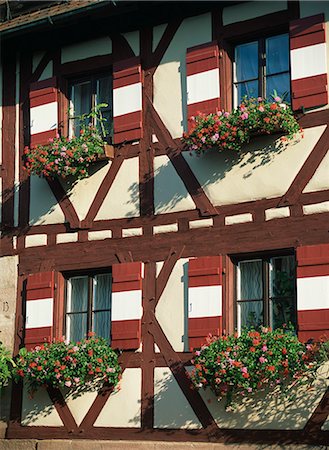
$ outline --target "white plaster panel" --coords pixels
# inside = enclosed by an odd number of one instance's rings
[[[35,300],[31,300],[26,302],[26,329],[52,326],[53,322],[53,298],[47,298],[45,299]]]
[[[191,221],[189,223],[189,227],[190,229],[194,229],[206,227],[212,227],[213,225],[213,219],[211,218],[209,219],[202,219]]]
[[[137,368],[127,368],[123,373],[121,381],[109,398],[97,419],[94,425],[96,427],[120,427],[139,428],[141,425],[141,369]]]
[[[31,111],[31,131],[30,129],[31,134],[35,134],[46,131],[56,129],[58,124],[57,111],[57,102],[49,103],[31,108],[30,113]]]
[[[192,75],[187,77],[187,104],[192,104],[220,97],[219,82],[219,70],[217,69],[207,71]]]
[[[290,55],[291,59],[291,79],[293,80],[310,77],[326,73],[327,69],[326,52],[326,43],[323,43],[314,45],[300,48],[292,50]]]
[[[303,213],[306,215],[322,213],[326,213],[329,212],[329,201],[325,201],[327,202],[315,203],[317,204],[304,205],[303,208]]]
[[[329,150],[326,155],[320,164],[313,176],[309,182],[306,186],[303,192],[309,192],[318,191],[322,190],[329,189]]]
[[[61,389],[67,405],[75,420],[79,426],[92,405],[97,396],[97,391],[86,391],[79,395],[76,395],[75,392],[71,392],[66,389]]]
[[[38,80],[39,81],[45,80],[49,78],[53,77],[53,61],[50,61],[45,68],[41,74]]]
[[[124,38],[126,39],[130,46],[136,56],[138,56],[140,51],[140,46],[139,31],[137,30],[138,31],[134,31],[126,33],[123,34]]]
[[[247,20],[262,16],[268,14],[276,12],[287,9],[287,1],[267,1],[263,2],[257,1],[247,2],[241,4],[227,7],[223,9],[223,24],[226,25],[233,23]]]
[[[76,242],[78,241],[78,233],[76,232],[74,233],[63,233],[57,234],[56,239],[56,243],[59,244],[65,243]]]
[[[80,42],[76,44],[62,48],[61,55],[61,64],[65,63],[85,59],[91,57],[110,54],[112,53],[112,40],[108,37],[103,37],[90,41]]]
[[[281,196],[286,192],[312,150],[326,128],[325,125],[304,130],[304,138],[290,142],[286,145],[282,145],[282,141],[274,136],[259,137],[245,147],[236,155],[231,151],[224,152],[210,151],[199,157],[183,152],[183,155],[212,203],[219,206]]]
[[[142,290],[130,290],[132,291],[114,292],[112,294],[112,301],[111,320],[114,321],[141,319],[143,311],[142,306]]]
[[[178,384],[169,368],[159,367],[154,369],[154,428],[187,429],[198,429],[202,428],[201,424],[195,414]]]
[[[176,263],[171,273],[166,286],[161,296],[158,304],[156,308],[156,316],[165,334],[175,351],[180,352],[188,350],[187,326],[188,308],[188,277],[187,273],[188,259],[179,259]],[[162,266],[162,262],[157,263],[157,271],[160,271]]]
[[[55,408],[55,407],[50,399],[46,389],[38,389],[34,394],[32,398],[28,392],[25,385],[23,390],[22,409],[22,426],[50,426],[63,427],[63,424]]]
[[[247,213],[245,214],[241,214],[230,216],[225,217],[225,225],[232,225],[241,223],[252,222],[252,215],[251,213]]]
[[[0,339],[7,348],[12,352],[14,345],[15,327],[16,307],[17,291],[18,269],[18,256],[7,256],[3,257],[0,257],[0,299],[1,310],[0,319]]]
[[[319,276],[317,277],[313,277],[297,278],[297,310],[329,309],[329,276]]]
[[[153,52],[154,52],[160,41],[167,27],[167,24],[160,24],[162,25],[155,26],[153,29],[153,37],[152,48]]]
[[[109,238],[112,238],[112,231],[110,230],[101,230],[99,231],[92,231],[88,232],[88,240],[101,240]]]
[[[37,234],[35,235],[27,235],[25,239],[25,247],[32,247],[46,245],[47,243],[47,235],[45,234]]]
[[[139,236],[143,234],[143,228],[141,227],[137,227],[139,228],[131,228],[123,229],[122,232],[122,237],[126,237]]]
[[[38,65],[41,61],[41,60],[45,54],[45,51],[38,51],[33,53],[32,64],[32,71],[33,73],[36,69]]]
[[[125,160],[122,165],[99,211],[96,217],[96,220],[100,220],[113,219],[125,217],[132,217],[139,216],[139,167],[138,158],[131,158]]]
[[[182,23],[171,42],[163,58],[154,75],[154,105],[161,118],[171,134],[175,138],[182,136],[183,128],[187,124],[186,111],[186,50],[191,47],[212,41],[211,30],[211,14],[206,14],[196,17],[185,19]]]
[[[183,182],[175,170],[171,162],[167,156],[163,155],[154,158],[154,196],[155,214],[161,214],[171,212],[175,212],[195,209],[195,205]]]
[[[59,179],[75,209],[80,220],[86,219],[85,218],[98,190],[112,163],[111,161],[100,167],[100,164],[96,164],[91,167],[90,174],[88,177],[77,181],[73,184],[71,179],[64,180]]]
[[[222,287],[218,285],[219,286],[210,286],[190,287],[188,290],[188,301],[189,307],[188,314],[189,318],[214,317],[222,315]]]
[[[266,221],[274,219],[283,218],[285,218],[290,216],[290,208],[288,207],[282,207],[280,208],[272,208],[265,210],[265,219]]]
[[[113,90],[113,111],[114,117],[142,110],[142,87],[141,83],[136,83],[130,85],[117,88]]]
[[[30,200],[30,216],[29,221],[30,225],[44,225],[60,223],[64,223],[65,219],[64,215],[46,180],[37,176],[33,175],[30,178],[30,187],[31,191]]]
[[[173,224],[162,225],[156,226],[153,227],[153,232],[154,234],[158,234],[172,232],[177,232],[178,230],[178,225],[177,223],[173,223]]]

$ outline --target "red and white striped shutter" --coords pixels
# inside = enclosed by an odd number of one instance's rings
[[[297,20],[290,22],[290,48],[291,70],[292,108],[297,110],[303,107],[308,108],[320,106],[328,104],[327,74],[327,56],[325,30],[325,22],[323,14],[313,16]]]
[[[54,272],[43,272],[29,275],[26,286],[26,311],[25,334],[25,346],[29,349],[46,342],[51,342],[53,335],[53,322],[54,300],[54,291],[55,287],[54,276]]]
[[[205,343],[206,337],[210,334],[216,336],[220,335],[222,331],[222,259],[219,255],[214,257],[202,257],[189,260],[188,275],[188,330],[189,346],[190,350],[201,347]]]
[[[186,62],[187,90],[187,117],[189,118],[198,114],[199,112],[207,114],[214,112],[220,109],[220,88],[219,65],[219,51],[217,43],[210,43],[187,49]]]
[[[113,64],[113,110],[114,132],[114,144],[140,139],[143,135],[142,118],[142,71],[140,61],[137,57],[119,62]]]
[[[58,93],[56,85],[56,77],[37,82],[31,84],[30,89],[30,142],[31,146],[47,144],[49,139],[55,137],[58,131]]]
[[[326,335],[329,339],[329,244],[307,246],[297,248],[297,305],[298,327],[298,336],[301,341],[306,341],[310,339],[318,340],[322,336]]]
[[[128,349],[138,349],[141,341],[142,297],[143,263],[139,262],[134,262],[130,263],[114,264],[112,267],[112,302],[111,325],[112,334],[111,345],[113,348]]]

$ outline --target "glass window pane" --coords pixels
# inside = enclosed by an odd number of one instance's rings
[[[289,41],[288,34],[284,34],[282,35],[276,36],[266,39],[266,72],[269,76],[269,74],[275,74],[279,72],[289,71]]]
[[[240,83],[236,85],[237,93],[237,100],[238,104],[240,104],[244,96],[251,97],[258,97],[258,80],[253,81]]]
[[[280,298],[285,297],[294,297],[295,293],[295,260],[293,256],[273,257],[270,261],[270,297],[276,297]]]
[[[247,328],[253,327],[257,328],[264,323],[263,314],[263,301],[256,301],[254,302],[242,302],[238,304],[238,310],[240,325],[239,330],[244,329],[242,328],[249,327]]]
[[[256,41],[250,43],[239,45],[235,49],[235,77],[237,82],[258,78],[258,42]]]
[[[102,274],[94,276],[94,300],[93,309],[95,310],[106,309],[110,309],[111,301],[111,274]]]
[[[284,324],[292,323],[294,326],[297,323],[296,318],[297,318],[296,311],[296,302],[294,297],[292,298],[287,297],[282,299],[276,299],[271,302],[271,307],[270,311],[271,317],[271,327],[276,328],[280,327]]]
[[[269,98],[273,93],[275,89],[277,93],[284,101],[290,103],[290,77],[289,73],[286,73],[278,75],[270,76],[266,78],[266,97]]]
[[[107,103],[111,108],[112,98],[112,82],[111,77],[105,77],[97,80],[97,81],[96,104],[105,103]]]
[[[108,339],[110,338],[110,311],[106,311],[102,312],[97,312],[93,313],[93,330],[96,334],[97,336],[102,337]]]
[[[240,273],[240,287],[239,285],[240,296],[239,300],[263,299],[263,290],[262,267],[262,260],[255,260],[253,261],[244,261],[239,263]]]
[[[67,306],[67,312],[79,312],[86,311],[88,307],[88,277],[86,276],[84,277],[75,277],[70,279]]]
[[[79,341],[82,339],[86,337],[87,331],[87,313],[83,314],[80,313],[76,314],[70,314],[66,316],[67,320],[67,336],[70,342],[75,341],[73,342]]]
[[[71,100],[70,104],[71,108],[71,116],[75,117],[90,112],[92,106],[91,101],[92,101],[91,86],[91,81],[87,81],[74,84],[71,89]],[[79,122],[73,118],[74,123],[73,128],[75,136],[79,134],[80,130]]]

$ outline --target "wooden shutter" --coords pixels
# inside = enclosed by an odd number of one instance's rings
[[[58,93],[56,85],[56,78],[54,77],[49,79],[31,84],[30,89],[30,144],[33,146],[40,144],[47,144],[50,138],[54,138],[58,131]]]
[[[307,246],[297,248],[297,305],[298,327],[298,336],[301,341],[305,341],[312,339],[318,340],[322,336],[329,338],[329,244]]]
[[[220,109],[220,89],[219,66],[219,49],[216,43],[213,42],[187,49],[186,62],[187,90],[187,117],[195,116],[200,112],[207,114],[214,112]]]
[[[328,104],[327,74],[327,56],[325,30],[325,22],[323,14],[317,15],[296,20],[290,23],[290,47],[291,71],[292,109],[297,110],[303,107],[308,108],[320,106]]]
[[[202,257],[189,260],[188,275],[188,330],[189,346],[190,350],[200,347],[205,343],[206,338],[209,334],[214,335],[220,335],[222,331],[222,260],[219,255],[214,257]]]
[[[113,64],[113,109],[114,131],[114,144],[140,139],[143,135],[142,120],[142,72],[140,62],[138,58],[133,58]]]
[[[112,334],[111,345],[113,348],[128,349],[138,349],[141,342],[141,328],[142,306],[142,292],[143,264],[140,262],[116,264],[112,265],[112,309],[111,326]]]
[[[54,272],[43,272],[35,274],[29,275],[26,286],[26,310],[25,333],[25,346],[29,349],[46,342],[51,342],[53,337],[53,322],[54,300],[54,291],[55,287],[54,278]]]

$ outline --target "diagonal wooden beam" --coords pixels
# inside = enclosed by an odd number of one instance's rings
[[[171,273],[176,263],[180,258],[186,246],[182,246],[178,252],[175,248],[171,248],[167,257],[156,280],[156,289],[155,302],[156,306],[166,286],[169,279]]]
[[[315,173],[320,164],[326,155],[329,147],[329,127],[328,125],[308,157],[287,191],[278,203],[278,207],[292,205],[296,203],[301,195],[304,189],[308,183]]]
[[[80,228],[80,220],[71,201],[70,200],[65,190],[58,179],[47,178],[48,185],[49,185],[55,197],[61,208],[66,220],[69,224],[71,228]]]
[[[307,422],[303,430],[310,433],[320,432],[322,427],[326,420],[329,414],[329,387],[327,389],[318,405]]]
[[[113,386],[104,385],[98,392],[97,396],[90,407],[87,413],[82,421],[79,426],[79,430],[85,431],[92,428],[99,415],[104,407],[110,396],[114,390]]]
[[[55,407],[57,412],[61,419],[65,428],[70,432],[75,432],[78,427],[72,414],[66,403],[64,398],[62,394],[59,389],[48,386],[47,389],[48,394]]]

